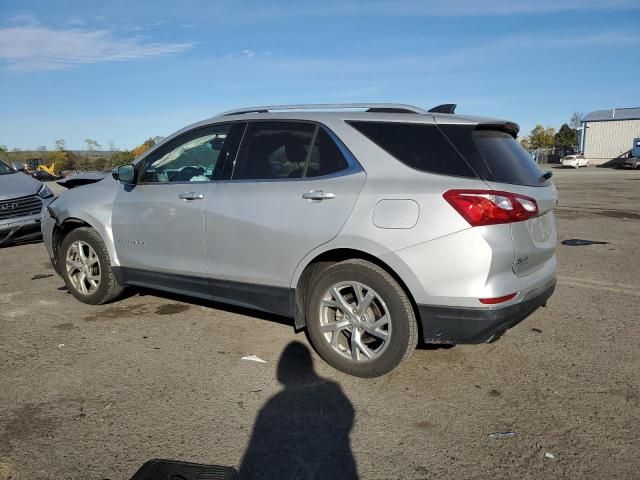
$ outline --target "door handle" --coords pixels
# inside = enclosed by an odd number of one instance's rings
[[[178,195],[179,198],[185,200],[199,200],[204,198],[204,194],[200,193],[192,192],[186,192]]]
[[[325,192],[322,190],[313,190],[302,194],[302,199],[315,200],[323,200],[336,198],[334,194],[329,192]]]

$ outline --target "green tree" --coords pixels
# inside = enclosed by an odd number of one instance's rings
[[[530,145],[532,149],[545,148],[553,147],[555,140],[555,129],[552,127],[545,127],[539,124],[537,124],[532,130],[528,137],[529,137]]]
[[[112,169],[120,165],[129,164],[133,161],[135,157],[131,151],[117,151],[109,158],[109,164]]]
[[[577,130],[573,129],[565,123],[561,127],[555,135],[555,145],[558,147],[567,147],[565,148],[574,147],[577,143]]]
[[[2,144],[0,144],[0,153],[4,153],[8,152],[8,149],[6,145]]]
[[[59,139],[55,141],[55,150],[50,155],[50,159],[52,163],[55,163],[55,171],[59,172],[63,170],[69,170],[74,168],[73,160],[70,153],[66,148],[66,143],[63,139]]]
[[[528,151],[532,149],[531,146],[531,144],[529,136],[522,136],[517,139],[518,141],[524,149]]]

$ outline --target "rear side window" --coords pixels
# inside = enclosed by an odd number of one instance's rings
[[[452,146],[436,125],[388,122],[369,122],[353,121],[348,123],[398,160],[408,166],[421,171],[432,173],[454,176],[477,178],[476,174],[462,157]]]
[[[239,155],[239,163],[233,179],[251,179],[260,180],[305,178],[322,176],[338,172],[350,167],[336,144],[322,128],[312,124],[292,122],[255,122],[248,125]]]
[[[306,172],[305,177],[314,177],[332,174],[348,168],[348,163],[338,147],[331,137],[321,128],[319,128],[310,156]]]
[[[239,163],[237,171],[234,175],[234,179],[274,179],[296,177],[300,177],[303,171],[315,130],[315,126],[310,124],[287,122],[255,122],[248,125],[239,155]]]
[[[491,130],[475,130],[472,134],[473,140],[482,158],[493,176],[491,180],[502,183],[530,186],[542,186],[550,183],[543,176],[543,172],[533,160],[529,154],[510,134],[501,131]]]

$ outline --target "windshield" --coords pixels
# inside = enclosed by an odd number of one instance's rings
[[[0,175],[4,175],[8,174],[15,173],[15,170],[10,167],[2,161],[0,159]]]

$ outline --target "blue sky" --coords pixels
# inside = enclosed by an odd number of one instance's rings
[[[525,134],[538,122],[558,128],[575,111],[640,106],[640,0],[508,0],[368,1],[336,0],[284,2],[280,1],[158,1],[151,2],[74,0],[58,1],[0,0],[0,143],[12,148],[52,147],[55,139],[63,138],[71,148],[83,148],[84,139],[93,138],[105,146],[112,140],[119,148],[130,148],[155,135],[164,136],[184,126],[230,108],[266,104],[383,101],[409,103],[427,108],[442,103],[458,103],[458,112],[494,116],[518,122]]]

